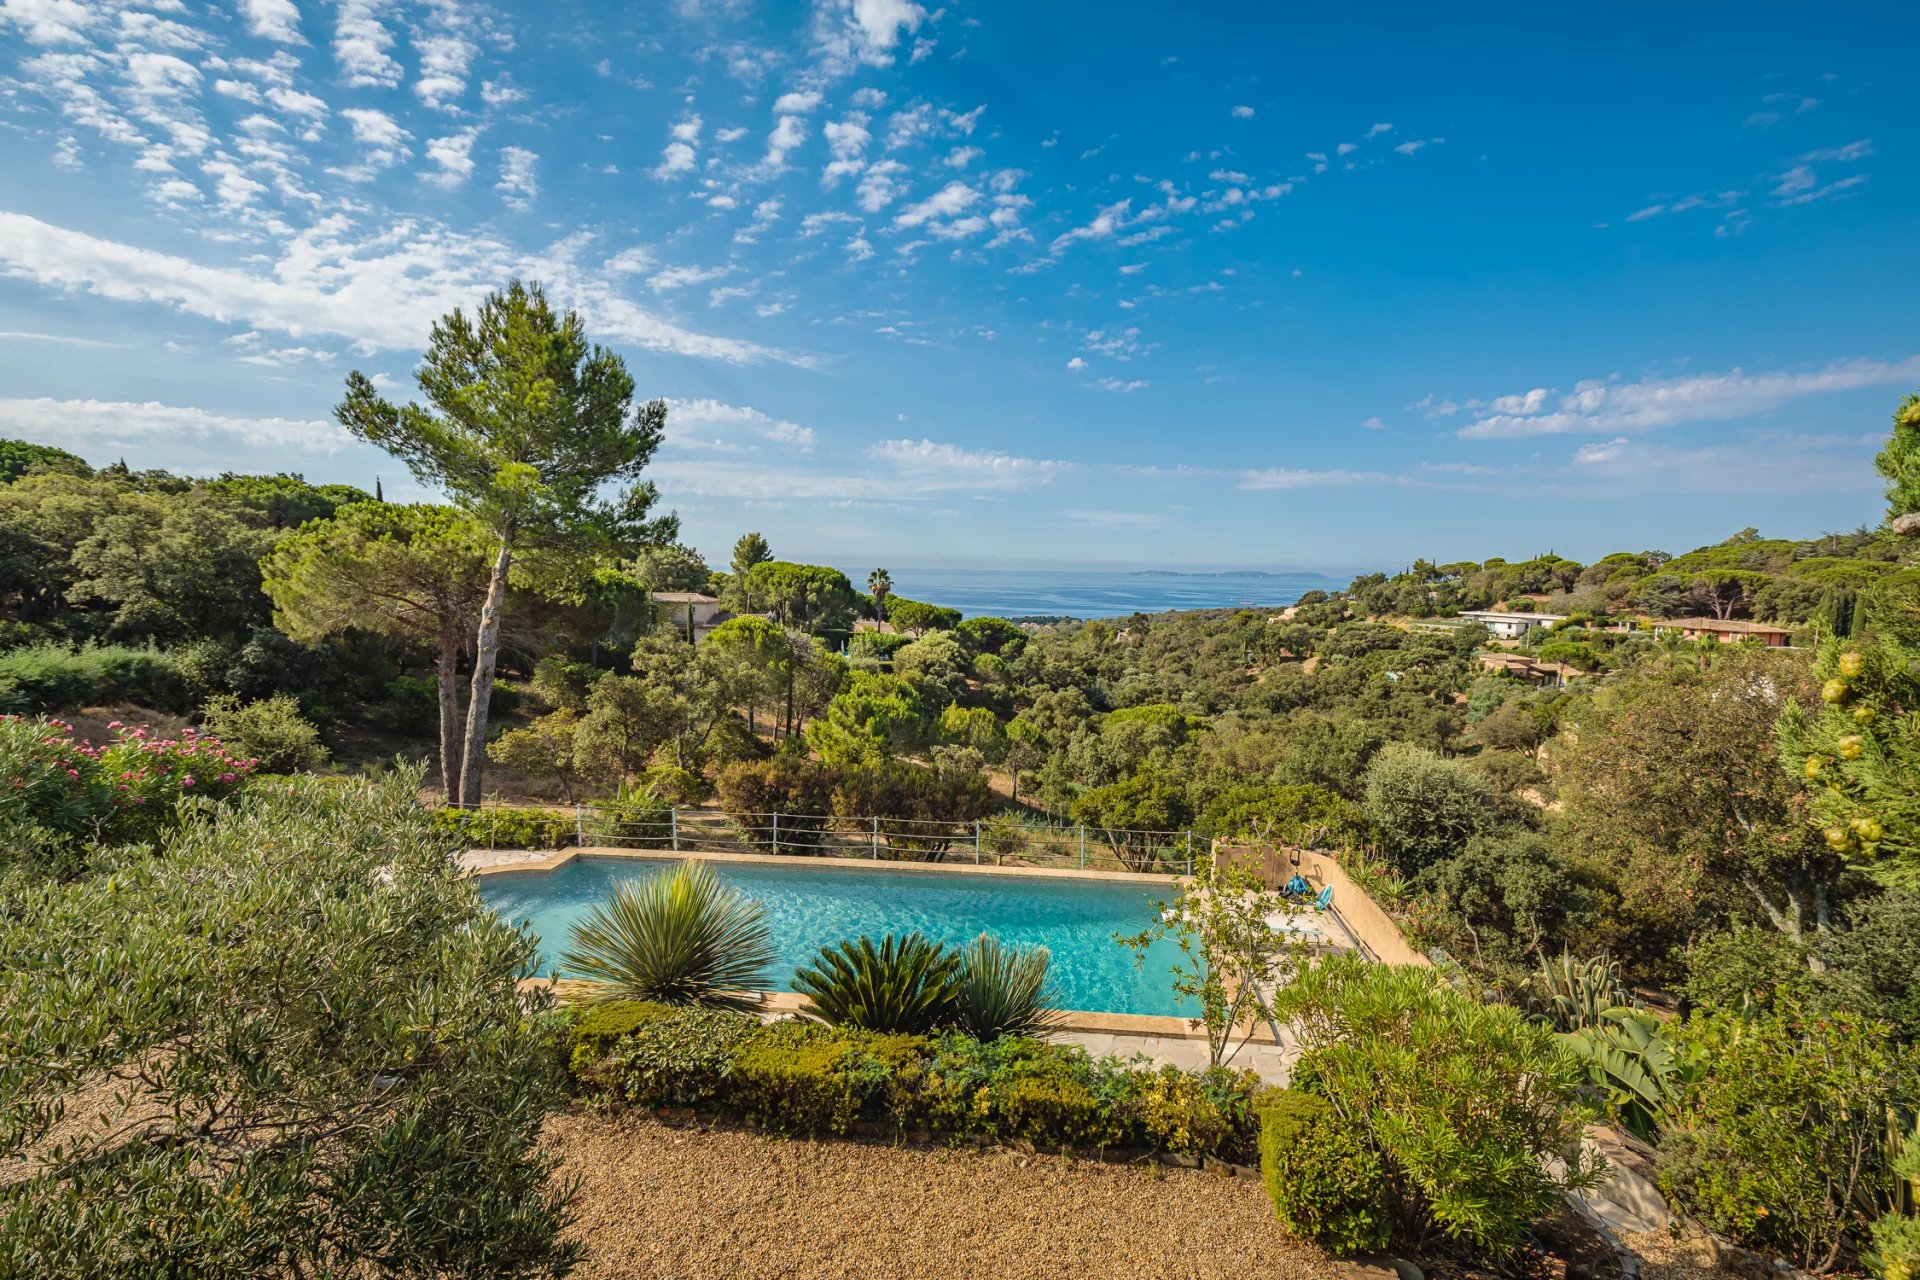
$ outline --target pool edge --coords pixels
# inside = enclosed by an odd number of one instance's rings
[[[476,880],[519,875],[550,875],[577,861],[643,861],[666,862],[696,860],[730,864],[858,870],[909,874],[940,873],[1025,878],[1159,884],[1173,888],[1187,877],[1170,873],[1109,871],[1072,868],[987,866],[982,864],[826,857],[803,855],[742,854],[707,851],[634,850],[600,846],[585,846],[559,850],[544,858],[465,869],[465,875]]]

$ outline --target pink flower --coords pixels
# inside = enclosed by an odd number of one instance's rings
[[[191,787],[195,784],[195,780],[191,775],[187,775],[182,778],[182,785],[185,787]]]
[[[118,720],[110,721],[107,727],[110,729],[119,729],[123,727],[123,722]]]

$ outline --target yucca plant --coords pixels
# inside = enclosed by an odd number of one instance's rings
[[[916,931],[903,936],[887,935],[878,945],[868,936],[823,947],[812,963],[796,972],[792,987],[811,1001],[808,1014],[830,1024],[886,1033],[921,1034],[953,1021],[956,1006],[960,956]]]
[[[706,864],[690,862],[640,881],[625,884],[573,926],[562,964],[573,975],[605,983],[592,997],[652,1000],[668,1004],[750,1009],[756,1005],[755,993],[768,989],[767,969],[775,961],[764,905],[720,881]]]
[[[1531,1013],[1563,1033],[1601,1026],[1609,1010],[1620,1007],[1633,1007],[1637,1004],[1621,979],[1619,962],[1600,957],[1581,961],[1564,952],[1556,961],[1543,961],[1531,980],[1527,996]]]
[[[980,1041],[990,1041],[1005,1035],[1028,1036],[1043,1034],[1058,1016],[1054,993],[1048,982],[1050,954],[1046,947],[1023,948],[1011,947],[984,932],[961,951],[954,1025]]]

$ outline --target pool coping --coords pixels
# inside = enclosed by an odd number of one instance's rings
[[[638,850],[596,846],[559,849],[547,858],[470,869],[465,873],[475,880],[552,874],[578,860],[655,861],[703,860],[724,863],[896,872],[909,874],[930,873],[1163,884],[1172,888],[1186,878],[1178,875],[1060,868],[1013,867],[786,855],[740,854],[703,851]],[[1204,1040],[1207,1034],[1199,1020],[1169,1015],[1152,1015],[1062,1009],[1054,1025],[1057,1030],[1100,1034]],[[761,994],[760,1008],[772,1013],[799,1014],[806,1008],[804,998],[794,992],[774,991]],[[562,987],[589,988],[595,984],[579,979],[530,978],[521,982],[522,989],[549,989],[559,1001],[567,1001]],[[1257,1028],[1251,1043],[1270,1045],[1275,1043],[1268,1027]]]
[[[1158,884],[1173,888],[1188,878],[1169,873],[1019,866],[994,866],[962,862],[921,862],[901,860],[828,857],[800,854],[786,855],[729,853],[714,851],[635,849],[601,846],[579,846],[558,850],[545,858],[466,869],[465,875],[475,879],[520,875],[550,875],[578,860],[611,860],[664,862],[693,860],[797,868],[827,868],[913,874],[954,874]]]
[[[1172,1039],[1205,1040],[1208,1036],[1200,1020],[1173,1016],[1060,1010],[1048,1029],[1054,1031]],[[546,991],[561,1005],[590,994],[594,988],[605,985],[589,979],[535,977],[521,980],[517,988],[523,992]],[[805,997],[790,991],[759,992],[758,1009],[767,1014],[801,1016],[808,1006]],[[1269,1028],[1263,1025],[1255,1029],[1249,1043],[1268,1046],[1276,1044]]]

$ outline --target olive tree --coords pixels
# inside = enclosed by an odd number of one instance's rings
[[[535,960],[535,941],[483,907],[415,800],[417,772],[378,787],[299,778],[260,784],[227,807],[200,813],[163,845],[103,851],[91,876],[11,897],[0,915],[0,1166],[0,1274],[44,1277],[533,1276],[565,1269],[566,1192],[537,1139],[543,1114],[559,1095],[557,1030],[516,985]]]
[[[633,409],[634,384],[621,357],[589,342],[577,313],[555,314],[540,286],[515,281],[483,301],[473,317],[458,308],[436,323],[416,379],[428,404],[396,405],[382,398],[367,377],[354,371],[336,415],[349,432],[400,457],[422,483],[439,489],[489,531],[493,545],[492,565],[477,627],[458,800],[471,806],[480,800],[486,754],[488,710],[511,568],[518,553],[541,552],[556,566],[575,556],[672,540],[678,529],[676,517],[648,519],[658,491],[637,479],[663,438],[667,409],[660,399]],[[608,484],[625,484],[612,498],[601,496]]]

